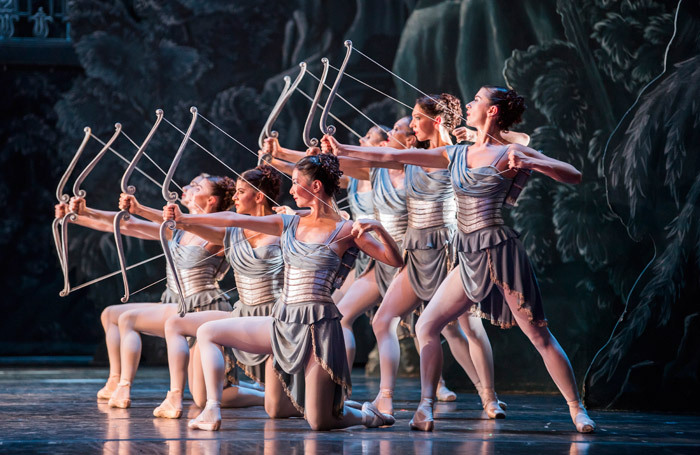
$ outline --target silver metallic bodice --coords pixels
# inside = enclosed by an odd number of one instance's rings
[[[282,215],[284,226],[284,231],[281,238],[281,245],[285,263],[285,278],[282,299],[285,304],[306,303],[333,303],[331,295],[334,288],[333,284],[338,273],[341,262],[341,258],[329,247],[344,224],[340,221],[324,243],[312,243],[296,240],[296,232],[299,221],[299,216]]]
[[[234,271],[234,274],[240,301],[244,304],[252,306],[270,303],[276,301],[283,289],[283,275],[281,274],[271,276],[253,277]]]
[[[394,240],[398,242],[402,240],[408,225],[408,218],[405,213],[390,213],[385,211],[381,211],[375,207],[375,219],[379,221]]]
[[[417,229],[424,229],[449,225],[454,225],[456,216],[457,206],[454,198],[443,201],[438,201],[420,200],[409,197],[406,200],[408,212],[408,226]]]
[[[330,270],[326,269],[312,270],[301,269],[288,264],[285,269],[284,303],[291,304],[313,301],[324,302],[332,302],[333,284],[337,271],[336,269]]]
[[[187,298],[200,292],[220,289],[218,282],[228,270],[228,265],[223,258],[212,254],[201,245],[180,245],[179,241],[185,231],[176,230],[169,244],[177,270],[184,297]],[[171,292],[177,294],[177,287],[174,281],[171,268],[167,266],[167,286]]]
[[[486,227],[501,225],[505,225],[502,215],[502,208],[507,188],[505,187],[493,195],[486,198],[482,197],[475,197],[463,194],[457,195],[458,213],[457,219],[459,231],[466,233],[470,233]]]
[[[375,219],[379,221],[395,241],[399,242],[402,241],[408,224],[408,218],[406,210],[406,193],[405,188],[396,189],[393,185],[388,170],[384,168],[370,168],[370,178],[372,186]]]
[[[500,174],[493,164],[472,169],[467,166],[467,157],[468,147],[461,145],[446,147],[450,161],[449,168],[458,206],[457,215],[457,222],[459,230],[464,233],[470,233],[487,227],[503,225],[502,209],[505,197],[513,181]]]
[[[226,229],[225,244],[227,248],[227,258],[233,269],[240,302],[246,305],[258,305],[276,301],[280,294],[283,286],[283,277],[284,263],[280,246],[276,243],[258,246],[254,249],[245,235],[243,229],[236,227],[230,227]]]

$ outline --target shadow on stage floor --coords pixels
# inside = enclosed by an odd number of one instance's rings
[[[477,394],[459,394],[458,402],[438,405],[436,409],[436,430],[431,433],[410,432],[408,424],[419,398],[418,379],[400,379],[397,386],[395,406],[397,421],[394,427],[368,430],[360,427],[328,432],[312,432],[303,419],[269,420],[262,407],[223,410],[224,419],[221,430],[213,433],[187,430],[187,418],[171,420],[153,418],[152,411],[164,397],[168,386],[166,368],[141,368],[132,387],[132,407],[128,409],[109,409],[105,403],[95,402],[95,393],[103,384],[107,374],[106,369],[88,368],[36,368],[0,368],[0,453],[108,453],[123,454],[160,453],[175,454],[246,453],[272,455],[283,454],[370,454],[393,455],[461,453],[483,455],[502,453],[517,454],[655,454],[700,453],[700,416],[606,411],[593,411],[591,415],[599,425],[598,433],[582,436],[575,432],[562,399],[555,395],[504,394],[500,398],[508,403],[508,416],[506,420],[490,421],[480,409]],[[377,379],[362,377],[357,370],[353,376],[353,399],[370,400],[378,388]],[[191,408],[185,411],[192,417],[197,414],[197,409]]]

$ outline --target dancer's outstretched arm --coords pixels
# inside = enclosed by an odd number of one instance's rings
[[[325,135],[322,140],[322,148],[325,153],[332,153],[339,157],[346,156],[357,158],[373,162],[382,163],[380,167],[387,167],[387,163],[411,164],[421,166],[433,168],[447,168],[449,163],[446,147],[444,146],[431,149],[396,149],[388,147],[365,147],[348,145],[339,143],[336,139],[331,136]]]
[[[70,210],[78,215],[77,223],[87,227],[106,232],[114,232],[113,224],[114,218],[118,212],[99,210],[87,206],[85,198],[73,197],[70,202]],[[121,233],[132,237],[150,240],[159,240],[158,225],[149,221],[145,221],[132,217],[128,220],[121,220],[120,225]]]

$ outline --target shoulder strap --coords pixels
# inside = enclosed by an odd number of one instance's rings
[[[500,153],[496,159],[496,160],[491,163],[491,166],[495,167],[496,165],[502,158],[506,153],[510,147],[512,145],[510,144],[504,147],[506,148]]]
[[[340,231],[345,224],[353,221],[347,220],[342,220],[342,222],[339,222],[335,229],[324,243],[325,245],[329,245],[334,239]]]

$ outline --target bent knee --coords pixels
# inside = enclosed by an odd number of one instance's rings
[[[122,329],[131,329],[134,324],[135,315],[130,312],[132,311],[128,311],[119,315],[117,320],[118,326]]]
[[[310,415],[307,413],[306,419],[309,425],[313,431],[327,431],[333,428],[331,424],[328,419],[324,419],[319,416]]]
[[[444,327],[441,327],[434,321],[427,320],[420,318],[419,319],[416,324],[415,331],[421,345],[424,345],[424,343],[429,341],[434,338],[439,338],[440,333]]]

